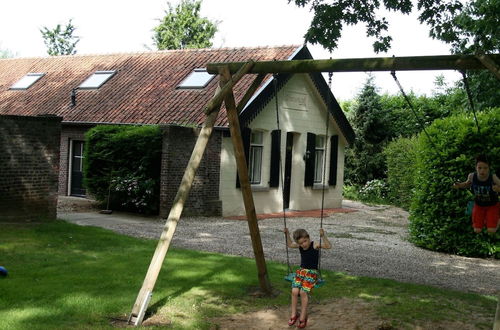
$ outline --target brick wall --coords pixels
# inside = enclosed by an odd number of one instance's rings
[[[166,126],[162,128],[164,133],[163,142],[160,199],[160,216],[167,217],[178,189],[199,133],[198,129],[174,126]],[[183,210],[183,215],[200,215],[209,216],[222,214],[222,203],[219,196],[220,162],[221,143],[222,135],[220,131],[213,131],[194,180],[190,193]]]
[[[0,221],[29,221],[56,218],[59,163],[60,155],[59,151],[61,130],[61,117],[50,116],[36,117],[12,116],[0,116]]]
[[[58,191],[59,195],[68,195],[68,172],[69,168],[70,148],[70,144],[72,140],[83,141],[85,132],[95,125],[89,126],[76,126],[71,125],[63,124],[61,134],[60,151],[61,149],[60,160],[60,171],[59,178]]]

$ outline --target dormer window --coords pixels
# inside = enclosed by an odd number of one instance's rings
[[[113,76],[116,72],[117,71],[96,71],[96,72],[86,79],[78,88],[81,89],[98,89]]]
[[[207,86],[210,81],[215,77],[215,75],[207,73],[206,69],[202,68],[197,68],[192,71],[176,88],[183,89],[201,89]]]
[[[46,74],[44,73],[28,73],[22,78],[13,85],[10,89],[15,90],[25,90],[29,88],[31,86],[43,76]]]

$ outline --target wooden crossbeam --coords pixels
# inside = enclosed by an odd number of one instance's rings
[[[500,81],[500,62],[496,62],[492,59],[490,55],[480,54],[482,55],[476,55],[476,56],[485,67],[488,68]]]
[[[378,71],[449,70],[483,70],[488,68],[474,55],[437,55],[435,56],[386,57],[366,58],[331,59],[311,60],[313,59],[304,60],[264,61],[255,62],[252,69],[248,73],[260,74],[263,73],[301,73],[324,72],[355,72]],[[227,63],[207,63],[207,72],[213,74],[219,73],[219,68],[227,65],[231,74],[236,72],[247,62],[229,62]],[[487,57],[490,62],[500,65],[500,54],[488,54]]]

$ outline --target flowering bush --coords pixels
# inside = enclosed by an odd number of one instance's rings
[[[155,193],[155,180],[148,178],[143,175],[135,176],[132,174],[128,174],[121,177],[114,177],[111,182],[111,192],[113,204],[119,204],[122,209],[143,213],[152,213],[156,212],[156,200],[157,196]]]
[[[369,181],[359,190],[359,196],[362,200],[373,201],[382,200],[386,198],[388,193],[388,187],[387,183],[383,180],[377,179]]]
[[[94,127],[86,133],[84,172],[84,182],[88,193],[104,204],[109,200],[110,209],[146,213],[157,213],[159,208],[160,173],[162,140],[162,132],[158,126],[103,125]]]

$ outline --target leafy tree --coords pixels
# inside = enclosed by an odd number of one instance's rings
[[[346,25],[355,25],[359,23],[365,23],[367,36],[374,38],[373,47],[375,52],[385,52],[390,49],[392,38],[387,33],[389,23],[385,17],[379,17],[376,12],[382,7],[388,10],[409,14],[414,8],[411,0],[396,1],[388,0],[381,1],[377,0],[332,1],[322,0],[294,0],[293,2],[298,6],[304,7],[310,3],[314,16],[306,35],[306,41],[314,44],[319,43],[330,51],[337,48],[342,29]],[[453,17],[462,10],[463,6],[459,0],[444,1],[440,0],[418,0],[417,7],[421,12],[419,18],[421,22],[425,22],[431,26],[431,35],[440,35],[443,27],[450,23],[448,17]]]
[[[0,58],[11,58],[16,56],[16,54],[10,50],[5,48],[1,48],[0,46]],[[1,43],[0,45],[1,47]]]
[[[457,15],[448,17],[447,21],[443,22],[441,30],[435,30],[436,33],[432,36],[448,43],[452,46],[452,52],[459,54],[481,54],[496,53],[500,48],[500,35],[498,28],[500,21],[500,1],[496,0],[477,0],[473,1],[469,1]],[[498,92],[499,87],[499,81],[489,71],[484,70],[480,71],[471,71],[467,74],[472,96],[478,110],[500,105],[500,96]],[[463,81],[456,87],[463,88]]]
[[[368,181],[375,179],[380,179],[385,177],[386,168],[385,163],[385,158],[382,153],[383,147],[387,142],[390,136],[388,113],[383,108],[381,102],[381,97],[377,93],[377,88],[374,83],[372,75],[370,76],[365,83],[357,98],[356,102],[349,113],[349,119],[356,134],[356,139],[353,146],[348,149],[346,155],[346,177],[348,182],[356,184],[364,184]]]
[[[44,26],[40,31],[44,40],[44,42],[47,48],[47,53],[51,56],[68,55],[72,55],[76,54],[76,46],[80,40],[79,36],[74,36],[73,34],[77,28],[72,24],[71,18],[68,23],[64,28],[59,24],[53,29],[50,29]]]
[[[217,31],[217,22],[211,22],[209,19],[200,17],[200,11],[202,0],[182,0],[174,9],[170,3],[168,3],[168,10],[165,11],[166,14],[159,25],[154,28],[154,34],[153,39],[155,44],[159,50],[168,49],[205,48],[213,46],[211,40]]]
[[[416,7],[419,12],[419,21],[430,26],[430,36],[449,44],[453,53],[470,54],[499,52],[500,46],[500,34],[498,28],[500,17],[500,0],[473,0],[465,2],[460,0],[417,0],[414,5],[411,0],[396,1],[392,0],[356,0],[352,1],[334,0],[292,0],[296,5],[303,7],[310,5],[314,15],[312,22],[305,36],[306,41],[314,44],[318,43],[330,51],[337,48],[343,27],[347,25],[365,24],[367,37],[376,38],[372,45],[375,52],[386,52],[390,49],[392,38],[387,34],[389,23],[386,18],[377,14],[380,9],[385,9],[403,14],[409,14]],[[497,106],[500,102],[500,93],[497,93],[499,82],[490,72],[483,70],[470,73],[469,82],[471,93],[478,109]],[[467,101],[466,94],[462,94],[463,101]],[[457,88],[463,88],[463,83],[458,83]]]
[[[452,89],[445,87],[445,89],[430,97],[423,95],[419,96],[411,92],[407,95],[414,109],[415,113],[412,110],[405,99],[402,95],[382,95],[380,101],[383,109],[387,110],[388,125],[391,139],[402,137],[409,137],[419,133],[426,127],[430,125],[435,119],[444,118],[451,115],[464,112],[467,108],[465,93],[463,90],[455,88]]]
[[[432,26],[431,36],[450,44],[454,53],[465,53],[469,54],[498,52],[500,45],[500,35],[498,31],[498,27],[500,19],[500,1],[496,0],[477,0],[473,1],[469,1],[458,11],[451,15],[439,15],[435,21],[431,13],[426,13],[426,16],[421,17],[421,22],[425,21]]]
[[[448,43],[461,52],[465,49],[469,49],[473,53],[477,51],[485,52],[498,51],[498,31],[500,4],[499,0],[480,0],[468,1],[464,6],[463,1],[455,0],[418,0],[415,5],[420,13],[419,18],[420,22],[430,26],[430,36]],[[330,0],[292,0],[297,6],[304,7],[310,4],[314,15],[312,22],[306,34],[306,40],[314,44],[318,43],[331,51],[337,47],[343,26],[365,23],[367,36],[375,38],[373,46],[375,52],[386,52],[390,48],[392,39],[387,33],[389,24],[385,17],[381,17],[376,13],[381,9],[408,14],[415,8],[411,0],[396,1],[392,0],[356,0],[352,1]]]

